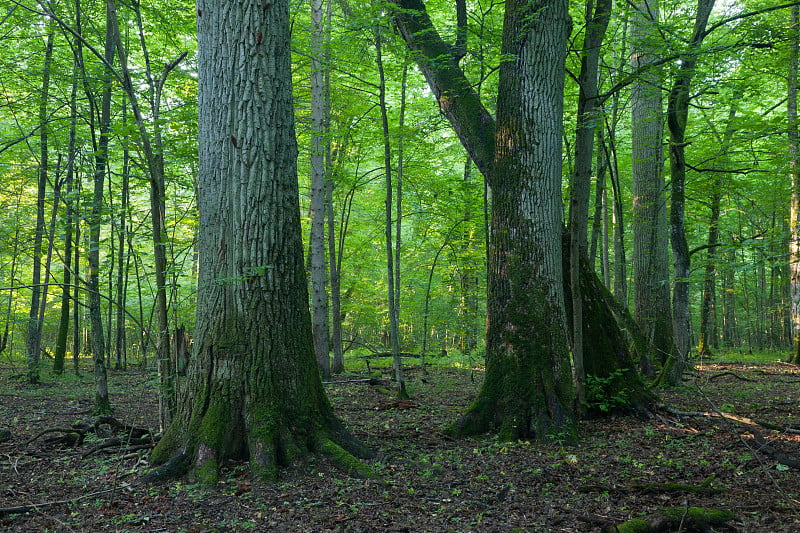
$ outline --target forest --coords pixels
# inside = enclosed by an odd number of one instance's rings
[[[800,139],[797,115],[800,2],[773,0],[504,0],[196,0],[14,0],[0,9],[0,328],[0,525],[13,531],[676,531],[796,531],[799,527],[800,412],[796,400],[800,358]]]

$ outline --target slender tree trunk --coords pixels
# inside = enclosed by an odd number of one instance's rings
[[[116,358],[115,368],[119,370],[127,368],[127,360],[125,330],[126,321],[125,316],[127,288],[128,275],[127,270],[128,259],[127,232],[130,189],[129,185],[130,179],[130,154],[127,145],[123,151],[122,181],[120,194],[121,198],[121,204],[119,210],[117,226],[118,252],[116,294],[116,324],[114,350]],[[127,107],[123,107],[123,127],[127,126]]]
[[[20,229],[22,225],[20,222],[20,215],[21,211],[20,206],[23,194],[22,186],[16,194],[16,204],[14,226],[13,248],[10,269],[8,285],[14,287],[17,273],[20,243]],[[11,350],[14,348],[9,346],[10,326],[14,319],[12,312],[14,305],[14,290],[10,290],[6,292],[8,297],[5,316],[5,323],[2,335],[0,339],[0,354],[7,349]]]
[[[147,120],[141,108],[128,65],[127,52],[122,42],[114,0],[106,0],[112,29],[112,35],[120,60],[120,70],[118,76],[128,97],[139,136],[138,142],[144,155],[150,186],[150,205],[156,284],[156,314],[158,331],[157,342],[159,381],[160,388],[159,401],[160,424],[162,428],[167,426],[176,410],[177,398],[175,367],[171,357],[167,291],[167,249],[169,241],[166,226],[164,159],[159,117],[162,88],[170,72],[184,59],[185,52],[166,65],[157,81],[151,73],[143,27],[139,17],[139,33],[144,55],[150,93],[151,123]]]
[[[588,259],[587,245],[589,198],[595,135],[595,125],[599,119],[597,115],[598,73],[601,46],[610,17],[612,1],[608,0],[599,0],[595,10],[593,0],[588,0],[585,15],[587,24],[581,59],[581,70],[578,78],[580,91],[579,96],[575,148],[575,164],[570,197],[569,225],[570,237],[570,264],[571,268],[570,281],[572,308],[572,349],[577,399],[579,407],[585,403],[585,381],[582,300],[580,278],[580,263]]]
[[[73,371],[76,376],[80,374],[79,364],[80,360],[80,353],[82,348],[81,329],[81,312],[80,287],[78,282],[81,264],[81,226],[80,222],[81,218],[82,206],[80,200],[81,180],[76,178],[75,185],[75,190],[73,208],[74,220],[74,251],[73,270],[76,274],[76,282],[73,287],[72,305],[73,351]]]
[[[736,309],[736,299],[737,291],[735,285],[734,265],[736,264],[736,254],[734,248],[724,253],[726,266],[723,271],[722,277],[723,283],[722,293],[723,313],[723,342],[724,346],[730,348],[739,347],[741,343],[738,328]]]
[[[685,185],[686,179],[685,138],[690,100],[690,90],[695,68],[697,56],[700,52],[708,20],[715,0],[698,0],[694,29],[686,52],[682,55],[675,81],[668,98],[667,119],[669,134],[671,193],[670,224],[674,271],[673,308],[673,332],[676,349],[675,356],[664,370],[660,382],[665,385],[679,385],[682,381],[682,374],[687,365],[691,331],[689,299],[690,258],[686,236],[685,221]]]
[[[397,147],[397,169],[395,173],[395,203],[394,228],[395,232],[394,241],[394,268],[393,272],[394,282],[394,310],[396,318],[398,345],[398,364],[400,364],[399,357],[399,343],[400,335],[399,331],[401,298],[401,263],[403,207],[404,157],[405,118],[406,110],[406,95],[408,64],[404,63],[401,79],[401,97],[398,122]]]
[[[114,40],[112,3],[106,2],[106,33],[105,60],[107,65],[104,69],[103,88],[100,112],[100,134],[95,156],[95,165],[93,179],[93,192],[91,210],[88,221],[89,225],[89,251],[88,255],[89,267],[89,315],[91,331],[91,340],[96,390],[94,411],[99,414],[106,414],[111,412],[107,382],[107,374],[105,358],[105,344],[102,319],[100,287],[99,282],[100,258],[100,244],[104,191],[104,183],[108,167],[108,150],[111,116],[112,77],[110,67],[114,60],[115,38]]]
[[[326,116],[326,99],[324,77],[324,71],[328,67],[322,63],[327,60],[325,56],[323,17],[323,0],[311,0],[312,33],[311,38],[311,127],[312,131],[311,146],[311,231],[310,235],[312,300],[312,320],[317,364],[324,379],[329,379],[331,374],[328,305],[328,296],[326,287],[325,248],[325,204],[326,148],[329,144],[329,139]]]
[[[400,343],[398,303],[396,299],[395,266],[392,242],[393,219],[392,215],[394,202],[393,195],[392,160],[386,93],[385,73],[383,67],[381,27],[376,27],[375,34],[376,57],[380,80],[379,93],[383,140],[384,156],[384,167],[386,188],[385,211],[385,234],[387,266],[388,299],[391,349],[393,356],[393,366],[394,378],[397,384],[399,397],[403,398],[407,396],[400,352]]]
[[[326,187],[326,203],[328,238],[329,270],[330,274],[332,334],[333,362],[332,372],[336,375],[345,371],[342,339],[342,320],[340,275],[341,251],[337,251],[336,227],[334,218],[333,199],[334,182],[333,177],[333,168],[338,168],[338,164],[329,166],[332,171],[328,173]],[[337,161],[339,156],[337,155],[331,159]]]
[[[154,464],[167,463],[150,477],[156,479],[182,473],[191,467],[200,481],[212,485],[225,461],[248,459],[255,475],[276,477],[278,465],[291,464],[313,451],[330,457],[335,463],[359,475],[369,473],[343,449],[366,453],[335,418],[316,368],[301,234],[296,162],[297,149],[293,115],[289,37],[289,0],[278,0],[265,4],[236,0],[228,3],[200,0],[198,6],[199,128],[199,182],[198,186],[200,271],[194,350],[187,377],[188,394],[183,397],[175,418],[152,454]]]
[[[72,279],[72,248],[73,226],[76,222],[73,211],[73,197],[72,199],[76,152],[77,108],[78,72],[79,63],[76,57],[73,66],[73,76],[70,97],[70,124],[67,154],[67,165],[64,185],[65,189],[64,202],[64,238],[63,261],[64,265],[62,278],[59,326],[54,356],[53,370],[56,375],[63,374],[67,347],[70,318],[70,294]]]
[[[800,47],[800,17],[796,5],[792,10],[791,21],[791,29],[790,60],[788,77],[787,100],[789,167],[791,186],[790,228],[791,233],[790,250],[790,264],[791,310],[793,329],[792,353],[789,360],[800,365],[800,133],[798,133],[797,103],[798,83],[798,58]]]
[[[48,138],[50,127],[48,123],[48,107],[50,76],[54,39],[54,25],[52,21],[48,25],[48,31],[45,47],[39,109],[39,159],[36,212],[36,221],[34,241],[32,254],[33,258],[33,269],[31,287],[31,301],[26,342],[27,346],[27,378],[29,383],[34,384],[38,383],[40,379],[39,370],[41,343],[39,320],[39,311],[41,304],[42,289],[41,284],[42,253],[45,224],[45,202],[46,196],[49,159]]]
[[[707,356],[711,354],[711,347],[716,348],[717,344],[716,321],[716,287],[718,247],[720,238],[719,228],[722,194],[724,187],[724,172],[715,172],[711,191],[709,227],[704,274],[704,282],[700,316],[700,322],[698,338],[698,355]],[[729,165],[727,152],[728,152],[735,129],[734,120],[737,109],[736,98],[731,105],[724,134],[721,138],[717,135],[721,148],[720,160],[724,169]]]

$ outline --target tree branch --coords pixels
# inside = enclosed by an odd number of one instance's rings
[[[449,120],[466,150],[484,177],[490,178],[494,155],[494,138],[495,122],[480,100],[477,94],[461,69],[451,47],[440,36],[427,13],[424,2],[420,0],[390,0],[395,7],[392,15],[396,26],[425,76],[431,89],[436,97],[441,111]]]

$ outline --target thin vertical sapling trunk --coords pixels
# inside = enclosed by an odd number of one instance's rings
[[[32,255],[33,261],[31,292],[31,300],[26,341],[27,347],[27,378],[29,383],[36,384],[40,381],[39,367],[41,344],[40,310],[43,291],[41,285],[42,253],[45,224],[45,198],[47,190],[47,180],[49,169],[49,157],[48,136],[50,128],[47,114],[49,94],[50,78],[54,39],[54,27],[52,20],[48,25],[48,31],[45,43],[45,50],[39,108],[39,162],[37,180],[36,222]]]
[[[790,276],[791,298],[791,314],[793,327],[792,340],[792,352],[788,360],[796,364],[800,364],[800,134],[798,130],[797,104],[798,82],[798,58],[800,47],[800,22],[799,9],[796,5],[792,10],[791,21],[791,28],[790,61],[787,82],[787,123],[790,180],[791,186],[790,229]]]
[[[381,117],[386,191],[385,206],[385,234],[387,265],[388,303],[390,334],[394,379],[397,385],[399,398],[408,398],[406,389],[400,352],[398,300],[396,300],[395,263],[393,258],[392,235],[393,227],[392,223],[393,190],[391,143],[386,95],[385,73],[383,65],[381,25],[376,25],[374,32],[377,65],[380,79],[379,88],[379,102]]]

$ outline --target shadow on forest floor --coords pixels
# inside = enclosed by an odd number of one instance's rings
[[[11,430],[11,440],[0,445],[0,508],[46,503],[24,514],[0,514],[0,529],[11,531],[349,531],[599,531],[604,523],[617,523],[667,507],[691,506],[731,510],[737,517],[726,531],[800,531],[800,480],[797,469],[785,466],[761,450],[749,428],[728,419],[660,413],[647,420],[622,417],[583,421],[580,441],[572,446],[505,443],[489,438],[455,440],[443,435],[442,428],[465,410],[483,378],[480,371],[435,368],[425,377],[415,368],[407,372],[414,403],[392,404],[392,397],[366,381],[326,385],[337,412],[360,438],[379,452],[373,466],[382,476],[380,480],[351,480],[321,460],[284,473],[276,485],[249,480],[245,465],[230,465],[217,490],[205,491],[187,481],[158,486],[141,486],[136,480],[147,471],[146,450],[132,451],[118,446],[87,455],[107,436],[89,432],[77,447],[45,441],[64,433],[36,436],[48,428],[67,428],[75,422],[91,422],[92,378],[66,376],[32,387],[11,377],[8,368],[0,368],[0,427]],[[786,428],[800,429],[800,369],[794,365],[704,364],[687,387],[663,392],[665,403],[679,411],[723,411]],[[154,428],[157,414],[154,377],[144,372],[115,372],[110,376],[112,402],[117,420],[142,428]],[[794,457],[800,456],[800,434],[760,429],[770,446]],[[695,492],[660,484],[685,484],[708,489]]]

